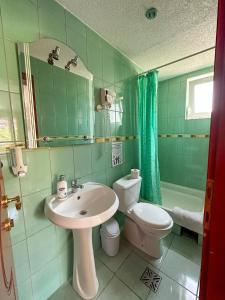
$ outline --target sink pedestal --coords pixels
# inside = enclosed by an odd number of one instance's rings
[[[93,299],[97,294],[99,285],[96,273],[92,240],[92,228],[104,223],[114,215],[119,205],[119,201],[114,191],[110,188],[101,184],[91,182],[89,183],[85,183],[83,189],[78,189],[78,191],[69,195],[62,201],[58,199],[57,195],[52,195],[46,198],[45,205],[45,214],[53,223],[63,228],[72,229],[74,240],[74,257],[73,280],[73,287],[78,294],[84,299]]]
[[[84,299],[93,299],[97,294],[99,285],[96,273],[93,248],[92,241],[92,228],[87,228],[83,229],[73,229],[74,247],[74,257],[73,280],[73,287],[80,296]]]

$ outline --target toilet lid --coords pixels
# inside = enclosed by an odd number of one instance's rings
[[[133,208],[133,213],[135,217],[146,224],[158,229],[169,227],[171,223],[171,218],[169,214],[166,211],[159,207],[155,205],[153,205],[149,203],[137,203]]]

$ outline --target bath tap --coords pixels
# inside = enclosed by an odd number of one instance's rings
[[[81,184],[77,184],[77,181],[79,180],[76,179],[72,180],[71,184],[72,192],[72,193],[76,193],[78,189],[82,189],[85,187]]]

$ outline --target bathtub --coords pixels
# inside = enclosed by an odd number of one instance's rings
[[[167,211],[170,214],[174,221],[174,223],[193,231],[201,235],[203,234],[203,214],[205,193],[206,192],[194,189],[173,184],[165,182],[161,182],[161,187],[162,203],[161,207]]]

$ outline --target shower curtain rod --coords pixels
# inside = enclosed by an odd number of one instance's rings
[[[170,65],[181,61],[186,59],[190,58],[199,54],[201,54],[210,50],[215,49],[215,46],[211,46],[213,47],[208,48],[192,54],[176,60],[154,68],[146,71],[139,74],[137,75],[139,76],[149,73],[150,71],[157,70],[159,69]]]

